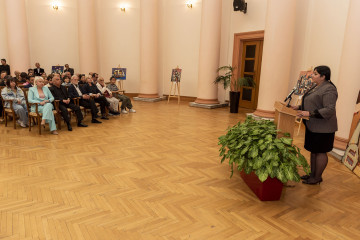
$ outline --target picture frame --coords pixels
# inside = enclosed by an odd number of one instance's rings
[[[171,82],[180,82],[181,78],[181,75],[182,69],[176,68],[174,69],[172,69]]]
[[[56,73],[61,75],[64,71],[64,66],[52,66],[51,71],[52,74]]]
[[[116,79],[117,80],[126,80],[127,73],[127,69],[125,68],[112,68],[112,74]]]
[[[313,71],[311,70],[307,71],[301,71],[299,75],[299,77],[296,84],[296,89],[294,93],[296,95],[302,96],[305,92],[311,88],[313,84],[311,76],[313,73]]]

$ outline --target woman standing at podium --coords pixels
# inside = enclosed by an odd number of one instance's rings
[[[312,80],[315,84],[303,95],[301,106],[292,106],[292,109],[299,110],[297,116],[300,117],[309,117],[309,120],[303,120],[306,127],[304,148],[311,153],[310,166],[311,164],[311,174],[302,176],[303,182],[305,184],[320,184],[322,181],[322,174],[326,167],[328,162],[327,152],[330,152],[333,148],[335,133],[337,130],[336,103],[338,96],[337,90],[334,84],[330,81],[331,71],[329,67],[325,66],[316,66],[312,75]]]

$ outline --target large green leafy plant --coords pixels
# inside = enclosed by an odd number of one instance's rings
[[[310,173],[309,166],[304,156],[300,153],[300,149],[292,143],[292,139],[285,133],[285,137],[277,138],[278,131],[274,123],[268,120],[256,120],[252,117],[248,116],[244,123],[239,123],[229,129],[226,135],[219,137],[220,153],[222,163],[227,159],[231,168],[231,177],[233,174],[235,164],[238,170],[250,174],[253,170],[261,182],[265,181],[268,177],[277,178],[284,183],[289,180],[299,182],[300,178],[297,167],[301,166],[307,175]]]

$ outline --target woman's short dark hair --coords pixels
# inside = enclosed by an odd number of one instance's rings
[[[320,77],[325,76],[325,80],[329,81],[331,77],[331,71],[329,67],[328,66],[320,65],[322,66],[318,66],[314,68],[314,72],[316,70],[320,75]]]
[[[15,82],[15,88],[17,88],[16,85],[17,80],[14,76],[14,78],[8,75],[6,76],[5,76],[4,80],[6,81],[6,85],[9,89],[10,88],[10,84],[11,82]]]
[[[110,79],[115,78],[116,79],[114,75],[112,75],[109,80],[112,80]]]

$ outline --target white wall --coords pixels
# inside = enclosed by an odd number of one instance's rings
[[[26,0],[30,53],[31,68],[35,68],[35,63],[38,61],[47,74],[51,73],[51,66],[58,65],[62,66],[67,63],[77,72],[79,68],[78,31],[77,10],[77,1],[67,0],[58,1],[61,3],[58,11],[53,10],[51,6],[51,1],[41,0]]]
[[[171,82],[171,71],[178,66],[182,69],[181,84],[181,96],[197,96],[198,65],[200,37],[201,13],[201,0],[194,1],[193,8],[191,9],[186,7],[184,0],[174,0],[170,1],[166,0],[161,0],[161,17],[160,21],[161,27],[160,33],[161,51],[160,64],[162,67],[160,74],[160,81],[164,94],[169,94]]]
[[[330,65],[332,72],[332,79],[336,84],[338,77],[338,71],[349,4],[349,0],[297,0],[296,30],[294,41],[293,58],[289,83],[289,90],[294,86],[300,71],[322,64]],[[159,0],[159,84],[158,89],[160,94],[169,94],[171,70],[177,66],[183,69],[181,87],[181,95],[197,97],[198,62],[201,22],[201,0],[195,0],[192,9],[187,8],[184,0]],[[97,25],[99,53],[100,73],[107,81],[111,74],[111,68],[120,65],[127,68],[128,72],[125,88],[128,92],[139,93],[140,80],[140,0],[97,0]],[[59,11],[52,10],[49,0],[26,0],[31,62],[31,69],[38,60],[48,74],[52,65],[69,63],[78,73],[79,66],[77,1],[71,0],[62,0]],[[234,33],[264,30],[265,26],[267,4],[268,0],[247,0],[248,6],[248,11],[245,15],[241,12],[233,12],[232,0],[222,0],[222,19],[220,65],[232,65]],[[0,0],[0,58],[8,58],[6,25],[4,0]],[[228,94],[219,86],[218,97],[220,101],[228,100]],[[126,4],[126,12],[121,12],[119,8],[121,4]]]
[[[341,54],[343,45],[343,41],[346,23],[349,5],[349,0],[344,0],[340,1],[334,0],[297,0],[297,19],[293,53],[293,58],[291,74],[291,78],[289,81],[289,90],[294,86],[298,78],[300,71],[305,70],[321,65],[328,65],[331,69],[332,73],[331,80],[336,84],[338,78]]]
[[[7,37],[6,20],[5,15],[5,0],[0,0],[0,59],[4,58],[6,59],[8,64],[12,64],[11,63],[8,58],[8,54]],[[13,72],[13,69],[10,70]]]
[[[124,83],[125,92],[135,93],[139,93],[140,77],[140,0],[124,1],[123,2],[116,0],[98,0],[97,19],[98,25],[97,25],[100,66],[100,73],[104,78],[106,83],[110,79],[112,68],[120,66],[127,68],[127,79]],[[126,8],[125,12],[120,11],[120,7],[123,3]]]
[[[222,21],[222,34],[221,45],[220,66],[227,65],[232,65],[233,52],[234,36],[235,33],[249,32],[252,31],[264,30],[265,26],[267,3],[268,0],[247,0],[247,13],[245,14],[242,12],[237,11],[233,11],[233,1],[223,0]],[[222,102],[229,99],[228,91],[230,90],[224,91],[223,87],[219,86],[218,96],[220,101]]]

